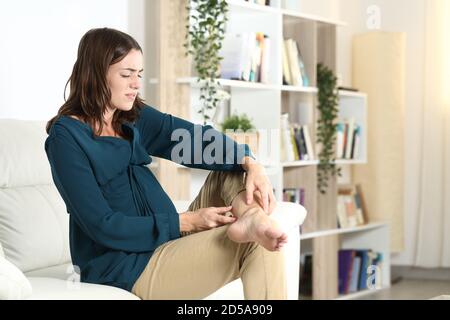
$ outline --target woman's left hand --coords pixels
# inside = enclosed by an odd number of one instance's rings
[[[270,215],[273,211],[276,205],[276,200],[273,193],[273,188],[268,177],[266,176],[265,168],[250,157],[246,157],[244,161],[243,167],[246,172],[246,200],[248,205],[252,203],[255,199],[266,213]],[[255,195],[255,192],[260,193]]]

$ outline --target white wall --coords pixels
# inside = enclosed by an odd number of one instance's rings
[[[64,101],[63,97],[65,84],[69,77],[75,60],[79,41],[84,33],[94,27],[112,27],[131,34],[144,46],[144,28],[140,28],[143,24],[142,8],[144,0],[31,0],[10,0],[0,2],[0,118],[9,118],[47,120],[55,115],[57,111]]]
[[[415,141],[420,141],[421,118],[423,105],[424,72],[425,24],[424,8],[426,0],[341,0],[340,15],[341,19],[348,22],[349,26],[342,29],[339,34],[339,71],[343,76],[345,83],[351,85],[351,36],[356,33],[369,31],[366,24],[368,17],[367,8],[372,5],[376,5],[380,9],[381,31],[401,31],[406,33],[406,72],[405,95],[405,166],[404,220],[405,230],[405,252],[398,254],[393,254],[391,261],[393,265],[413,265],[413,253],[416,237],[418,201],[418,197],[420,182],[420,151]]]
[[[342,77],[344,85],[352,86],[351,73],[351,63],[352,59],[351,44],[353,35],[370,31],[367,26],[368,15],[367,10],[369,6],[376,5],[380,10],[380,29],[384,31],[400,31],[406,33],[406,72],[405,95],[405,190],[404,198],[405,238],[405,251],[400,254],[394,254],[391,261],[394,265],[413,265],[413,253],[416,236],[418,202],[420,166],[419,162],[420,156],[416,141],[420,141],[421,121],[423,102],[424,75],[425,21],[424,13],[426,0],[322,0],[318,1],[310,0],[302,0],[301,8],[326,17],[345,21],[347,25],[338,29],[338,72]],[[336,2],[340,3],[336,10]]]

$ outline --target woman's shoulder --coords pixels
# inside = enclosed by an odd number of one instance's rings
[[[48,140],[57,137],[64,139],[72,139],[75,137],[81,137],[85,136],[88,137],[88,125],[75,116],[67,115],[62,115],[54,122],[49,132]]]

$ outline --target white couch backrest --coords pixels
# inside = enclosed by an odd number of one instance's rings
[[[69,262],[70,261],[68,221],[69,217],[66,211],[66,207],[53,183],[50,167],[44,148],[44,143],[47,136],[45,129],[46,121],[32,121],[9,119],[0,119],[0,243],[2,243],[5,256],[15,265],[24,272]]]

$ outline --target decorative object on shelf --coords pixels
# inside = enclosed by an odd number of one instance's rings
[[[188,9],[186,41],[183,46],[186,48],[186,55],[193,55],[195,63],[195,68],[198,74],[198,82],[203,81],[200,90],[200,101],[202,104],[198,111],[202,116],[205,125],[211,118],[209,112],[216,108],[219,101],[216,95],[219,84],[217,79],[219,72],[221,58],[219,54],[225,34],[225,28],[227,19],[228,8],[228,4],[226,0],[190,0],[185,8]]]
[[[323,64],[319,63],[317,67],[318,104],[319,115],[317,127],[317,142],[320,146],[320,151],[318,155],[320,160],[317,172],[317,187],[322,194],[325,194],[328,186],[328,179],[333,176],[340,175],[340,170],[335,163],[335,156],[334,147],[336,140],[336,120],[338,116],[338,105],[339,97],[337,87],[337,79],[332,70]]]
[[[246,144],[249,146],[254,155],[256,155],[258,151],[259,137],[259,133],[255,130],[255,126],[253,125],[251,121],[246,114],[239,115],[235,114],[226,118],[222,124],[222,131],[228,136],[234,140],[239,143]]]
[[[218,128],[220,125],[219,123],[224,120],[224,119],[228,114],[227,115],[226,105],[226,101],[230,100],[231,96],[228,92],[221,89],[218,89],[216,93],[216,97],[218,100],[218,104],[215,110],[215,112],[211,120],[214,126],[214,127]]]

